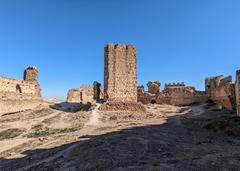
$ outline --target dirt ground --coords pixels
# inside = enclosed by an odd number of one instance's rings
[[[47,104],[33,110],[7,115],[0,117],[0,170],[67,170],[71,171],[80,170],[187,170],[240,170],[240,140],[239,136],[228,134],[224,132],[221,126],[217,127],[214,121],[224,118],[232,117],[232,114],[224,110],[217,110],[215,107],[208,104],[202,104],[182,107],[178,107],[167,105],[155,105],[157,104],[146,105],[147,112],[142,114],[131,112],[105,112],[98,110],[100,104],[93,106],[86,111],[85,110],[76,112],[64,104],[57,108]]]

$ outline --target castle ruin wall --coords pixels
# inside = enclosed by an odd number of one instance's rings
[[[236,111],[238,116],[240,116],[240,71],[239,69],[236,73],[236,79],[235,88],[236,102]]]
[[[41,104],[43,102],[41,96],[41,89],[39,85],[37,80],[37,69],[32,67],[28,67],[24,72],[24,76],[26,72],[26,77],[28,77],[28,70],[32,70],[32,71],[36,72],[35,76],[34,81],[30,80],[19,80],[11,78],[4,77],[0,77],[0,116],[7,113],[13,113],[25,110],[34,108]]]
[[[214,102],[220,109],[225,108],[231,111],[235,111],[236,109],[236,103],[235,90],[235,86],[232,82],[232,78],[231,76],[225,77],[221,76],[218,76],[214,77],[210,77],[205,80],[206,93],[207,93],[208,98]]]
[[[109,44],[105,46],[104,59],[104,98],[106,101],[125,102],[137,102],[137,81],[136,60],[136,50],[134,46],[132,45],[124,45],[120,44],[112,45],[114,44]]]

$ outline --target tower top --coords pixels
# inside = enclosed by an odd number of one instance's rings
[[[28,66],[24,71],[24,80],[27,81],[38,82],[38,71],[37,67],[33,66]]]

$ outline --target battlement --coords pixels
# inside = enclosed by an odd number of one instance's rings
[[[144,87],[145,86],[141,85],[136,87],[139,89],[143,89],[144,91]]]
[[[25,69],[28,70],[34,70],[38,71],[38,68],[35,66],[29,66]]]
[[[112,50],[121,50],[119,51],[124,50],[136,50],[135,46],[131,44],[127,45],[118,43],[116,44],[114,44],[110,43],[106,45],[105,48],[105,52]]]
[[[24,81],[37,82],[38,82],[38,71],[37,67],[33,66],[31,66],[27,67],[24,71]]]
[[[181,82],[176,82],[178,83],[173,83],[165,84],[165,88],[170,88],[181,87],[185,87],[185,83],[183,82],[179,83]]]

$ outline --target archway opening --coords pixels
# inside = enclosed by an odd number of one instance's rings
[[[16,93],[22,93],[22,90],[19,84],[17,84],[16,87]]]
[[[151,100],[151,104],[156,104],[156,100]]]

